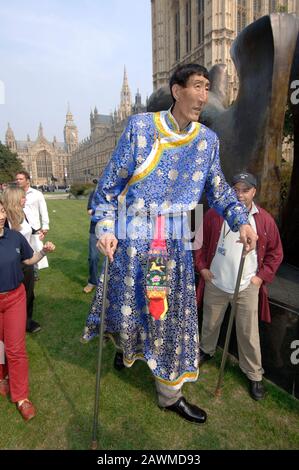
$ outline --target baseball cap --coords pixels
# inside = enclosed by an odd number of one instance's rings
[[[257,186],[257,181],[254,175],[251,174],[246,172],[242,172],[242,173],[235,174],[232,179],[232,185],[234,185],[239,182],[242,182],[246,184],[251,188],[254,187],[256,188]]]

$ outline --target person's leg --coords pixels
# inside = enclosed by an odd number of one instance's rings
[[[23,283],[25,287],[26,293],[27,316],[26,327],[26,331],[31,333],[36,332],[41,330],[40,324],[32,319],[34,302],[35,297],[34,292],[34,266],[28,266],[24,265],[23,270],[24,278]]]
[[[158,403],[160,407],[167,407],[172,405],[177,402],[182,395],[181,388],[177,389],[175,389],[172,387],[166,385],[161,382],[157,379],[155,379],[156,391],[157,391],[158,399]]]
[[[89,265],[89,274],[88,283],[93,285],[95,286],[97,285],[98,275],[99,251],[96,246],[97,240],[96,236],[94,233],[90,233],[89,240],[89,259],[88,257]]]
[[[0,395],[4,396],[8,394],[9,389],[7,380],[8,376],[8,372],[7,363],[5,360],[4,347],[4,315],[3,304],[4,306],[3,299],[4,299],[3,295],[0,295],[0,349],[1,347],[0,356]]]
[[[203,303],[203,320],[201,334],[200,349],[206,354],[213,356],[215,353],[219,336],[221,325],[229,302],[230,294],[226,293],[219,289],[210,282],[206,282]]]
[[[236,324],[236,331],[238,344],[239,364],[241,369],[251,381],[261,381],[263,373],[258,322],[258,296],[259,290],[257,286],[250,284],[247,288],[240,292],[237,303]]]
[[[25,343],[26,313],[26,295],[24,286],[22,285],[14,291],[7,297],[4,315],[4,327],[5,349],[8,367],[10,389],[11,399],[13,403],[28,398],[29,391],[28,384],[28,361]]]
[[[98,270],[99,256],[99,252],[96,246],[97,240],[97,239],[94,233],[90,233],[89,236],[89,254],[88,258],[89,272],[88,282],[87,284],[83,289],[84,293],[89,293],[96,287],[98,279]]]
[[[165,384],[156,378],[155,379],[155,383],[158,396],[158,403],[160,407],[166,410],[175,412],[184,419],[197,424],[202,424],[206,422],[207,416],[206,412],[195,405],[188,402],[185,398],[182,393],[182,385],[176,388],[170,385]]]

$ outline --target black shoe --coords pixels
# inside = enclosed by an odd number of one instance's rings
[[[183,396],[177,402],[170,406],[163,408],[175,412],[187,420],[197,424],[202,424],[206,422],[207,416],[206,412],[195,405],[189,404]]]
[[[33,333],[39,332],[41,329],[41,327],[39,323],[33,320],[32,320],[27,324],[26,331],[26,332]]]
[[[255,400],[261,400],[265,397],[266,393],[264,387],[262,383],[262,381],[253,381],[249,380],[250,388],[250,396]]]
[[[199,350],[199,362],[198,367],[201,367],[202,364],[210,360],[213,356],[210,355],[205,353],[205,352],[200,349]]]
[[[114,359],[114,368],[117,370],[121,370],[126,367],[125,366],[123,362],[123,353],[119,352],[116,352]]]

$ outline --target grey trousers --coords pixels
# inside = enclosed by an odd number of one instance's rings
[[[155,383],[158,396],[158,403],[160,407],[165,407],[173,405],[182,395],[181,388],[177,389],[179,390],[174,390],[173,387],[168,386],[160,382],[159,380],[155,379]]]

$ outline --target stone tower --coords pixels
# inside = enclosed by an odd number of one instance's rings
[[[10,126],[9,122],[8,124],[8,127],[6,132],[5,139],[6,146],[13,152],[16,152],[17,149],[15,137],[12,129]]]
[[[132,105],[131,92],[129,87],[127,75],[125,66],[124,69],[124,73],[122,89],[121,88],[120,104],[118,112],[118,116],[119,120],[122,120],[131,115],[132,111]]]
[[[73,116],[68,105],[68,108],[66,116],[66,122],[64,128],[64,140],[66,148],[68,153],[72,153],[78,146],[78,130],[76,125],[73,120]]]

